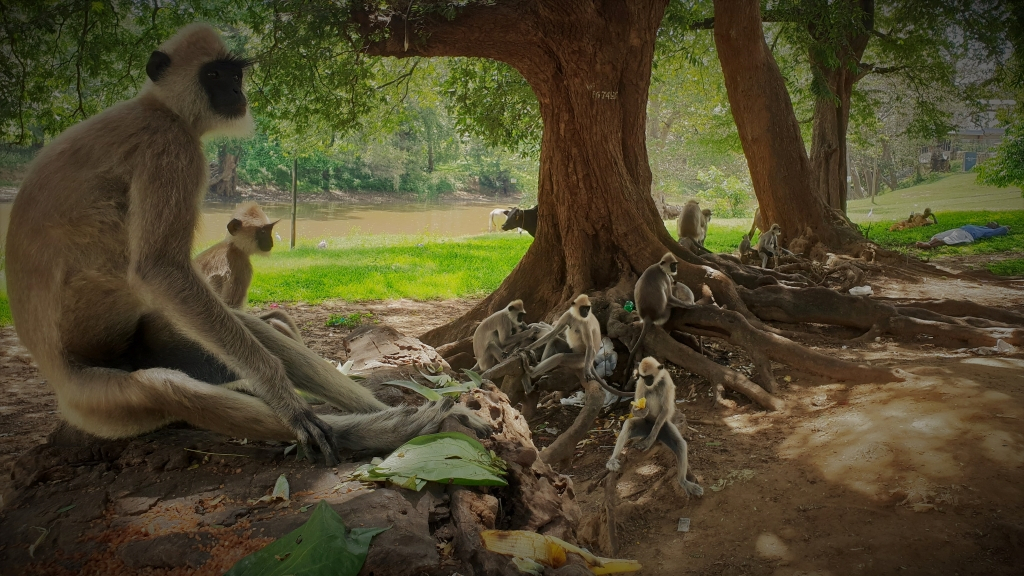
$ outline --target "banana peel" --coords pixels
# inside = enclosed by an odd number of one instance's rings
[[[631,402],[631,405],[635,408],[639,410],[643,410],[646,406],[646,397],[642,397],[635,401]]]
[[[555,568],[563,566],[567,560],[567,553],[575,553],[583,558],[591,572],[598,575],[632,572],[639,571],[643,567],[639,562],[632,560],[601,558],[584,549],[568,543],[558,538],[520,530],[505,531],[501,530],[486,530],[481,533],[481,538],[485,547],[490,551],[518,558],[525,558]]]

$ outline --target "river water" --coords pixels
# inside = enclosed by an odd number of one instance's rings
[[[325,238],[358,235],[425,235],[450,237],[486,233],[489,214],[494,208],[507,208],[509,204],[475,203],[402,203],[363,205],[338,202],[313,202],[298,204],[296,231],[298,244],[315,243]],[[203,205],[203,220],[196,239],[196,247],[205,247],[226,237],[226,226],[237,204],[209,202]],[[272,220],[280,219],[274,230],[282,240],[276,245],[287,247],[291,231],[291,204],[267,202],[260,204]],[[0,244],[5,240],[12,203],[0,203]]]

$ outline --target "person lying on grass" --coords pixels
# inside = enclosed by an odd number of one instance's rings
[[[984,226],[968,225],[938,233],[927,242],[916,242],[915,247],[922,249],[932,249],[944,245],[950,245],[967,244],[983,238],[1005,235],[1009,232],[1010,226],[1000,226],[997,222],[991,221]]]

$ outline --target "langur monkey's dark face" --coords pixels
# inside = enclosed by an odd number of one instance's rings
[[[574,306],[577,310],[580,318],[587,318],[591,310],[591,303],[588,296],[581,294],[574,302]]]
[[[199,81],[209,99],[211,106],[215,112],[227,118],[232,119],[240,117],[246,113],[247,101],[242,89],[242,82],[244,69],[247,65],[246,61],[234,58],[205,63],[199,70]]]
[[[255,238],[260,251],[265,252],[269,252],[273,246],[273,237],[272,233],[274,225],[280,220],[278,220],[258,228],[255,233]]]
[[[666,273],[673,277],[677,274],[678,268],[678,261],[674,255],[668,252],[661,260],[659,264]]]
[[[646,357],[640,364],[638,368],[639,375],[647,386],[653,386],[655,380],[659,373],[664,369],[664,365],[659,363],[652,357]]]
[[[228,120],[239,119],[247,115],[247,101],[242,87],[245,68],[250,67],[250,61],[228,54],[221,58],[202,64],[199,68],[197,74],[198,83],[202,88],[210,108],[214,114]],[[171,56],[158,50],[152,53],[146,67],[148,77],[155,83],[159,83],[173,63]]]
[[[507,310],[508,313],[515,323],[523,323],[525,316],[525,308],[522,300],[515,300],[508,305]]]

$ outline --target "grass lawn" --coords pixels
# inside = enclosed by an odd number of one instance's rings
[[[911,212],[922,212],[925,207],[930,207],[934,212],[980,210],[1024,210],[1024,198],[1021,194],[1021,189],[1013,187],[1001,188],[976,184],[976,173],[960,173],[946,176],[936,182],[926,183],[877,196],[873,205],[870,199],[853,200],[848,203],[848,216],[855,222],[862,225],[883,220],[893,220],[906,219]],[[874,210],[872,216],[867,217],[870,210]],[[945,224],[940,215],[940,226]]]
[[[507,233],[445,239],[358,237],[347,237],[348,245],[340,248],[318,249],[311,245],[300,245],[294,251],[276,250],[266,258],[253,258],[254,277],[248,300],[255,304],[282,301],[301,301],[317,303],[326,299],[373,300],[408,298],[423,300],[485,295],[495,290],[523,256],[532,242],[531,236]]]
[[[0,326],[12,325],[12,318],[7,295],[5,291],[0,290]]]

